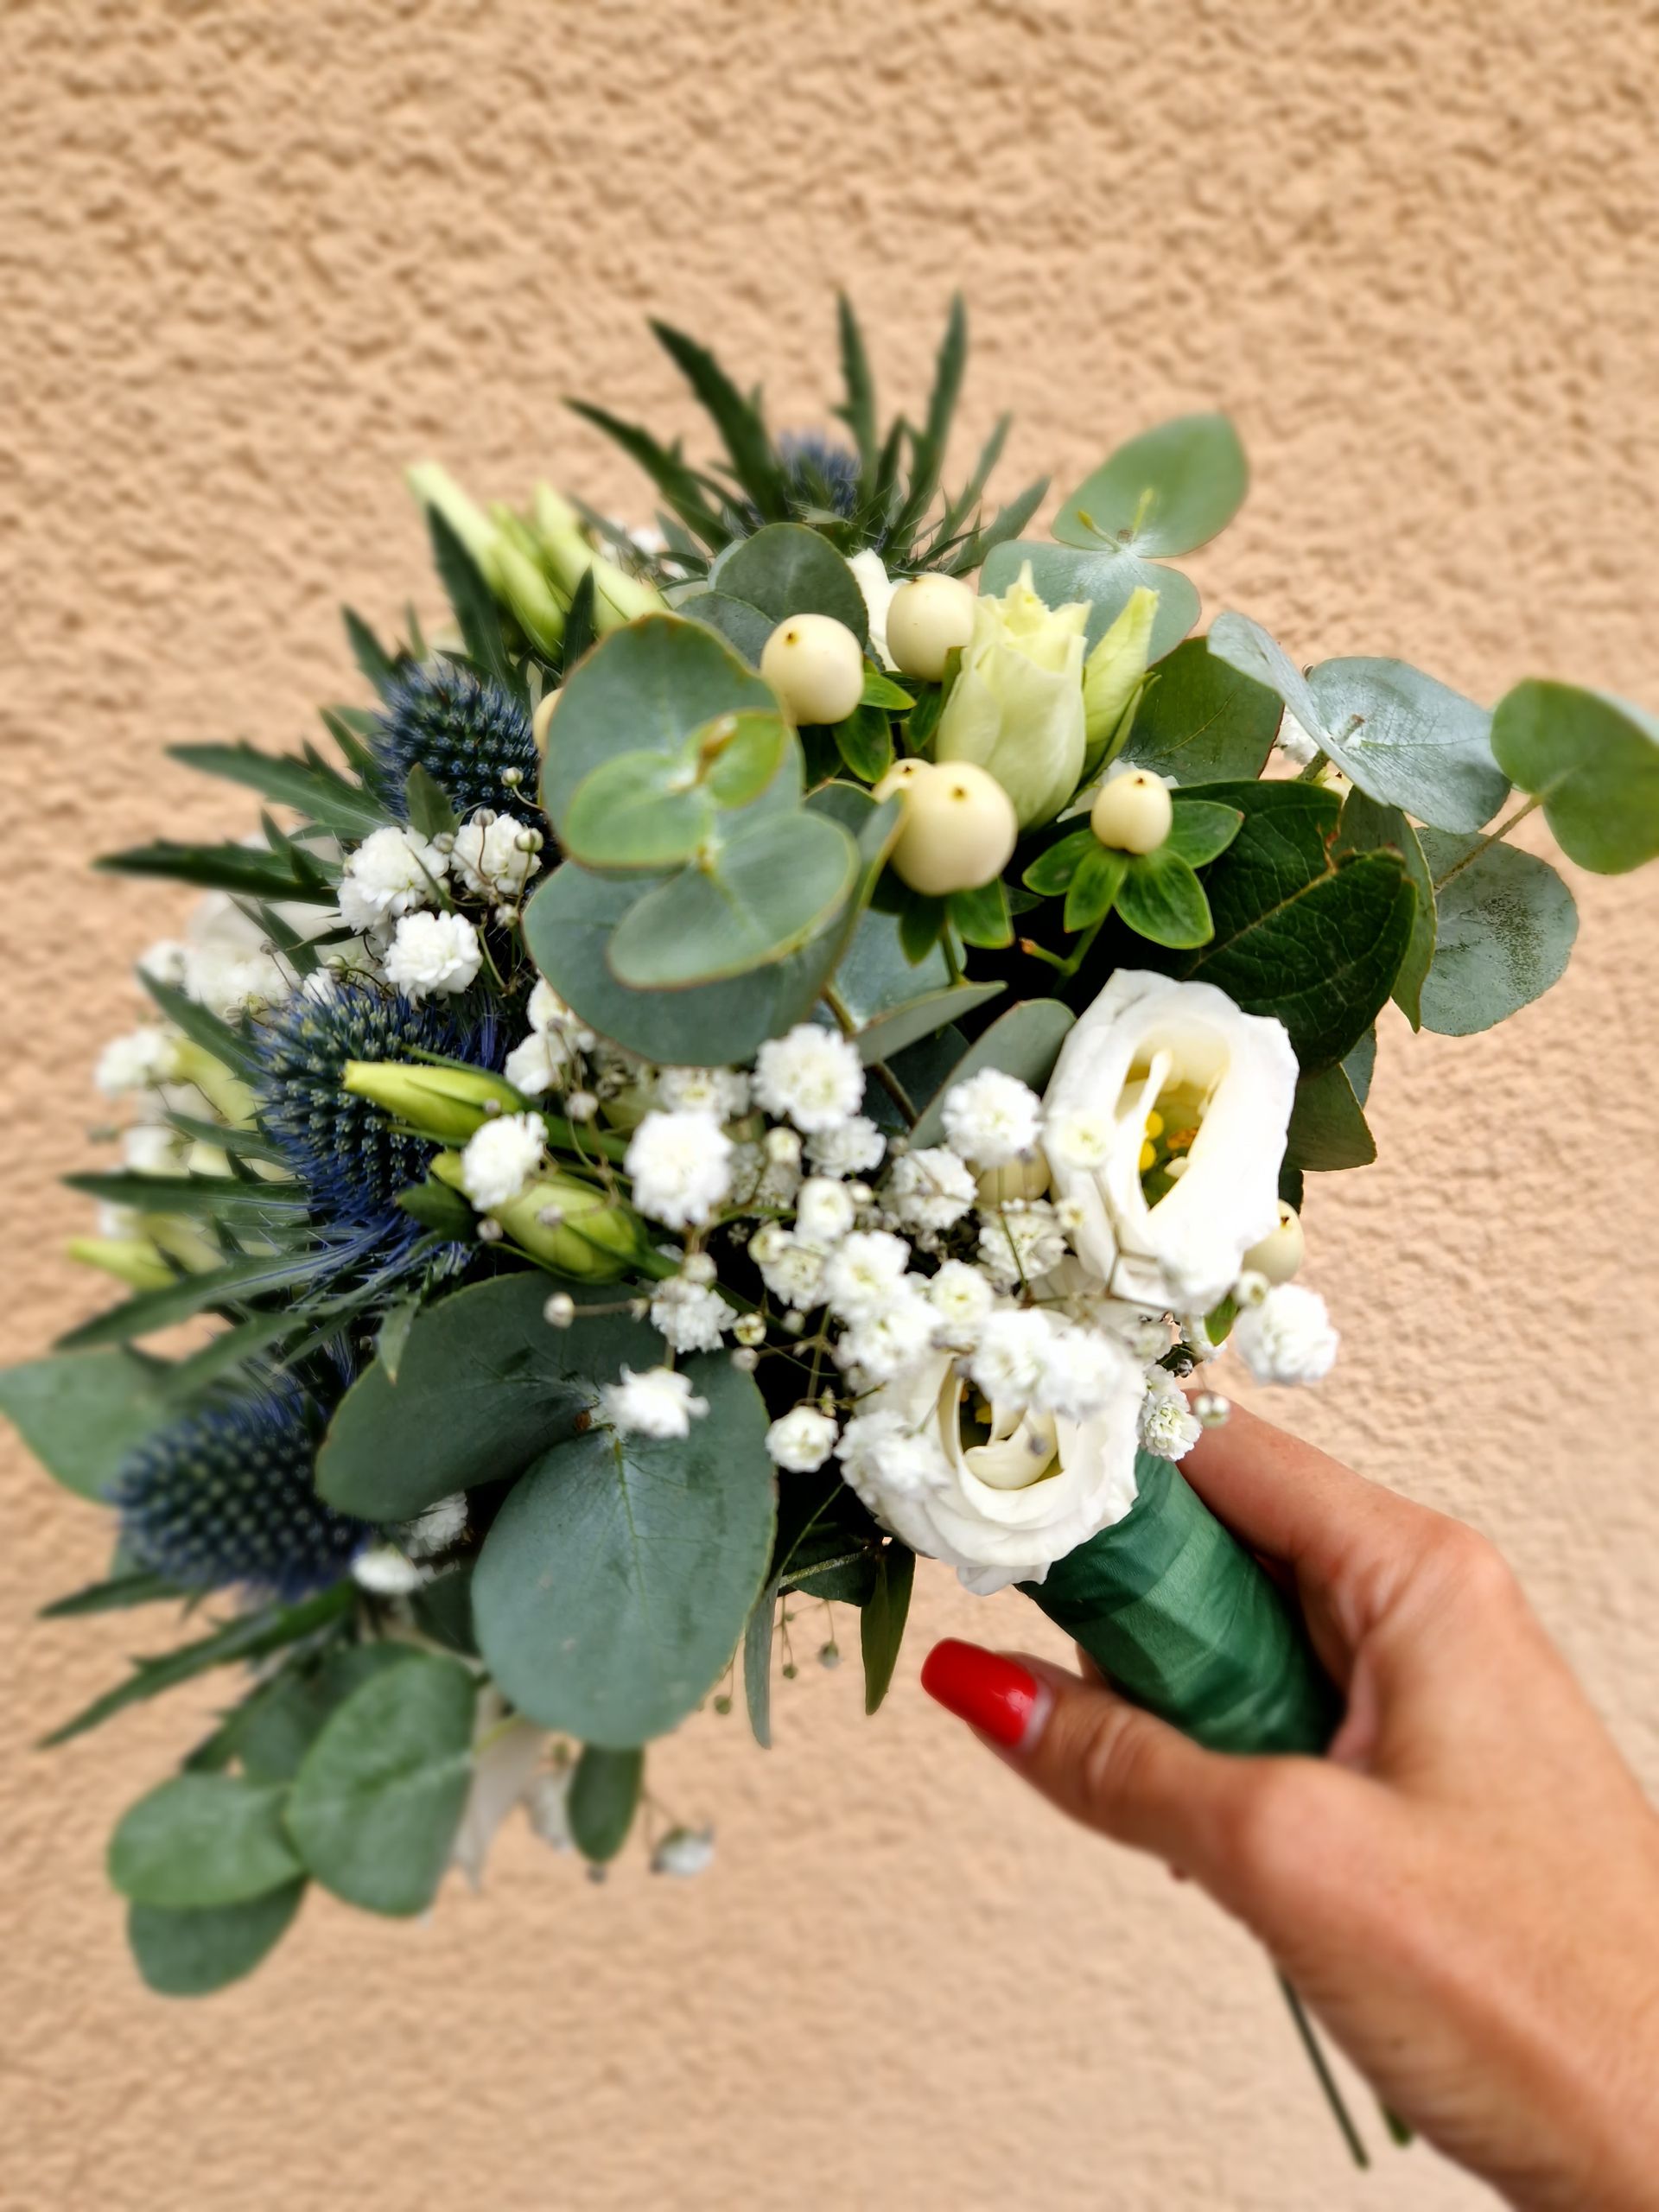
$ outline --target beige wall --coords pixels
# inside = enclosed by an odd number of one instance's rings
[[[690,427],[670,369],[642,337],[648,309],[713,338],[798,422],[819,404],[837,281],[864,305],[891,388],[915,403],[948,291],[961,283],[976,316],[965,431],[1017,409],[1007,486],[1051,465],[1063,487],[1131,429],[1194,404],[1235,410],[1256,469],[1244,518],[1198,565],[1208,602],[1252,610],[1306,655],[1396,650],[1485,697],[1522,672],[1573,674],[1658,704],[1655,10],[1630,0],[1300,1],[663,5],[8,3],[0,9],[0,550],[10,647],[0,687],[8,1027],[3,1064],[9,1351],[38,1350],[97,1295],[55,1254],[82,1214],[52,1178],[86,1161],[96,1042],[137,1014],[125,963],[172,912],[165,895],[82,874],[86,854],[163,830],[241,829],[237,800],[165,762],[163,744],[238,733],[283,745],[352,682],[334,609],[434,603],[399,467],[432,452],[482,493],[516,493],[540,470],[644,514],[642,486],[558,402],[571,389]],[[1053,1645],[1017,1598],[978,1605],[930,1572],[889,1710],[862,1723],[855,1664],[780,1687],[777,1750],[756,1752],[740,1719],[697,1719],[653,1763],[660,1794],[721,1832],[719,1864],[700,1885],[653,1884],[632,1863],[601,1889],[515,1833],[480,1898],[447,1893],[429,1927],[397,1928],[315,1903],[267,1971],[199,2010],[149,1999],[130,1974],[99,1862],[112,1818],[183,1746],[207,1698],[163,1702],[48,1759],[29,1742],[119,1670],[134,1624],[31,1629],[30,1608],[99,1571],[102,1523],[8,1451],[3,1576],[15,1691],[5,1701],[1,2034],[10,2067],[0,2201],[33,2211],[681,2206],[991,2208],[1460,2207],[1479,2194],[1418,2149],[1364,2183],[1349,2174],[1259,1957],[1198,1895],[1057,1825],[919,1695],[918,1660],[940,1630]],[[1581,944],[1567,982],[1504,1033],[1460,1043],[1385,1031],[1376,1098],[1381,1165],[1319,1188],[1310,1208],[1316,1274],[1346,1332],[1343,1367],[1324,1394],[1274,1409],[1371,1471],[1479,1521],[1506,1545],[1637,1763],[1659,1784],[1659,1508],[1644,1370],[1654,1330],[1655,876],[1581,883]]]

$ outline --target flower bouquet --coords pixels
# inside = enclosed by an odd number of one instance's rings
[[[984,1593],[1016,1583],[1134,1697],[1216,1746],[1319,1751],[1337,1705],[1286,1599],[1182,1482],[1179,1458],[1225,1408],[1202,1370],[1229,1344],[1263,1382],[1310,1382],[1331,1366],[1338,1333],[1301,1272],[1306,1179],[1367,1164],[1374,1027],[1391,1000],[1412,1028],[1467,1034],[1514,1014],[1560,976],[1576,928],[1568,888],[1507,832],[1536,808],[1575,863],[1618,874],[1659,851],[1659,728],[1634,707],[1556,682],[1522,681],[1491,712],[1397,660],[1343,657],[1305,669],[1244,614],[1200,611],[1177,559],[1217,533],[1244,496],[1245,460],[1226,418],[1187,416],[1121,445],[1030,537],[1046,484],[987,512],[1003,422],[959,491],[942,487],[966,338],[954,309],[924,417],[881,429],[860,328],[842,306],[842,440],[778,435],[706,349],[659,327],[724,447],[710,465],[583,404],[656,486],[657,525],[633,533],[542,486],[525,509],[477,506],[437,467],[413,471],[451,614],[390,645],[346,614],[368,702],[325,710],[333,754],[193,743],[177,756],[266,802],[251,839],[142,846],[103,865],[204,890],[187,933],[139,963],[153,1017],[103,1052],[99,1085],[131,1107],[117,1165],[71,1179],[102,1211],[74,1250],[130,1294],[0,1382],[0,1402],[51,1473],[117,1518],[108,1579],[46,1608],[48,1617],[182,1605],[192,1625],[55,1732],[60,1742],[210,1669],[226,1684],[218,1725],[118,1822],[108,1857],[143,1977],[162,1993],[205,1993],[246,1974],[284,1934],[310,1882],[372,1912],[416,1915],[514,1808],[601,1867],[643,1820],[657,1866],[694,1871],[709,1839],[640,1813],[645,1747],[707,1702],[729,1711],[739,1673],[754,1736],[768,1743],[779,1609],[822,1599],[857,1608],[868,1711],[889,1687],[919,1552]],[[197,1325],[169,1358],[137,1347],[181,1322]]]

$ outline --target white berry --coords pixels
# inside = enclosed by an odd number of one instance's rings
[[[970,587],[960,579],[941,574],[929,574],[904,583],[894,594],[887,613],[887,638],[889,655],[901,673],[931,681],[940,680],[950,652],[967,646],[972,636],[976,596]]]
[[[761,656],[760,672],[797,724],[832,724],[844,720],[860,702],[864,680],[863,654],[857,639],[847,626],[833,618],[817,613],[802,613],[788,617],[772,632]]]
[[[1288,1281],[1299,1273],[1305,1254],[1305,1235],[1297,1211],[1287,1203],[1280,1201],[1278,1226],[1243,1256],[1242,1269],[1261,1274],[1270,1285]]]
[[[905,815],[891,861],[898,875],[912,888],[931,897],[980,887],[997,877],[1013,854],[1019,827],[1013,804],[1000,785],[985,770],[968,762],[929,765],[925,772],[904,779]]]
[[[1090,811],[1090,825],[1097,839],[1107,847],[1136,855],[1149,854],[1165,843],[1173,823],[1173,804],[1168,789],[1158,776],[1145,771],[1132,771],[1112,777],[1102,786]]]

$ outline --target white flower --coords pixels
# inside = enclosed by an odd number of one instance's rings
[[[185,984],[187,959],[185,944],[178,939],[161,939],[154,942],[139,956],[136,964],[143,975],[167,987],[182,989]]]
[[[976,1341],[995,1301],[991,1285],[979,1270],[962,1261],[947,1260],[927,1283],[926,1295],[939,1318],[934,1342],[957,1348],[969,1348]]]
[[[803,1473],[817,1471],[830,1458],[837,1440],[837,1424],[831,1416],[810,1405],[799,1405],[772,1424],[766,1433],[765,1447],[774,1463],[785,1471]]]
[[[435,898],[435,881],[445,875],[448,863],[444,855],[412,829],[390,825],[373,831],[352,855],[342,874],[339,888],[340,913],[346,926],[363,934],[383,928],[416,909],[430,906]]]
[[[1299,766],[1308,766],[1322,748],[1319,741],[1307,731],[1287,706],[1283,711],[1276,739],[1278,747],[1290,761]]]
[[[1012,1201],[982,1216],[977,1247],[981,1266],[998,1287],[1009,1290],[1048,1274],[1066,1257],[1065,1245],[1053,1205],[1042,1199],[1028,1201]]]
[[[199,900],[188,925],[183,950],[182,987],[188,997],[229,1021],[248,1008],[280,1003],[292,994],[294,974],[273,950],[263,925],[249,918],[226,893],[212,893]],[[274,907],[277,918],[304,938],[324,932],[338,917],[325,906],[289,905]]]
[[[845,1369],[868,1383],[887,1382],[930,1351],[938,1318],[934,1309],[918,1288],[902,1288],[877,1310],[842,1335],[836,1355]]]
[[[809,1023],[798,1025],[781,1039],[769,1039],[760,1046],[753,1083],[754,1097],[767,1113],[791,1120],[801,1132],[810,1135],[834,1129],[856,1114],[864,1090],[864,1071],[854,1046],[832,1031]]]
[[[507,1081],[524,1096],[538,1096],[563,1088],[567,1077],[575,1064],[575,1055],[566,1034],[557,1028],[535,1028],[508,1054],[503,1070]]]
[[[772,1157],[769,1148],[755,1142],[734,1143],[731,1162],[732,1194],[743,1207],[770,1206],[785,1207],[792,1203],[802,1180],[798,1166]]]
[[[690,1377],[662,1365],[637,1374],[624,1364],[620,1382],[603,1386],[601,1396],[605,1414],[615,1429],[658,1439],[683,1438],[689,1434],[691,1419],[702,1417],[709,1411],[709,1400],[694,1395]]]
[[[900,585],[886,572],[879,555],[873,548],[865,548],[849,557],[848,562],[866,605],[871,652],[880,665],[890,671],[896,667],[887,646],[887,623],[891,602]]]
[[[522,1797],[530,1827],[537,1837],[553,1849],[563,1852],[573,1848],[574,1841],[569,1821],[569,1795],[574,1775],[574,1765],[554,1770],[544,1770],[533,1776]]]
[[[665,1109],[709,1111],[722,1122],[736,1119],[748,1112],[750,1080],[747,1074],[736,1069],[674,1066],[659,1069],[656,1080],[657,1102]]]
[[[1110,1113],[1080,1108],[1058,1115],[1050,1115],[1044,1125],[1044,1147],[1052,1169],[1065,1168],[1092,1173],[1104,1167],[1110,1157],[1117,1127]]]
[[[719,1350],[723,1331],[732,1326],[736,1315],[719,1292],[682,1274],[655,1284],[650,1305],[650,1319],[675,1351],[683,1353]]]
[[[530,877],[540,870],[541,832],[510,813],[497,814],[488,809],[480,810],[455,833],[453,849],[454,864],[467,892],[512,906],[520,902]]]
[[[95,1066],[94,1082],[99,1091],[111,1097],[134,1091],[156,1088],[175,1078],[178,1071],[178,1038],[159,1025],[143,1025],[106,1043]]]
[[[854,1232],[839,1245],[825,1265],[824,1294],[832,1311],[843,1321],[855,1323],[874,1315],[899,1294],[910,1263],[910,1248],[902,1238],[883,1230]]]
[[[482,962],[482,948],[473,924],[463,915],[419,911],[404,916],[397,923],[395,937],[383,964],[386,981],[415,1000],[436,993],[453,994],[466,990],[476,978]]]
[[[416,1558],[427,1558],[447,1549],[465,1532],[468,1514],[467,1493],[459,1491],[436,1501],[402,1527],[402,1541],[406,1550]]]
[[[388,1542],[370,1547],[359,1552],[352,1563],[352,1574],[359,1586],[376,1595],[390,1597],[405,1596],[423,1585],[429,1578],[428,1570],[412,1560],[395,1545]]]
[[[1278,1225],[1277,1180],[1299,1068],[1287,1033],[1275,1018],[1244,1014],[1218,988],[1120,969],[1065,1038],[1046,1096],[1051,1162],[1057,1197],[1077,1208],[1071,1237],[1080,1259],[1115,1295],[1160,1310],[1206,1311],[1230,1290],[1244,1253]],[[1171,1158],[1185,1158],[1185,1171],[1154,1199],[1145,1195],[1142,1162],[1154,1132]],[[1078,1114],[1111,1117],[1109,1156],[1099,1166],[1087,1165],[1075,1141]]]
[[[647,1113],[632,1135],[624,1162],[636,1205],[646,1215],[673,1229],[704,1224],[730,1192],[732,1145],[713,1115],[704,1111],[652,1112]]]
[[[978,1196],[976,1180],[956,1153],[943,1146],[905,1152],[893,1163],[884,1194],[893,1216],[906,1228],[931,1234],[948,1229],[972,1208]]]
[[[503,1115],[485,1122],[467,1141],[461,1154],[461,1176],[462,1188],[477,1210],[486,1212],[505,1205],[520,1196],[543,1161],[546,1132],[539,1115],[526,1113]]]
[[[886,1147],[886,1139],[873,1121],[863,1116],[855,1116],[830,1129],[817,1132],[807,1141],[806,1154],[817,1173],[835,1178],[857,1177],[870,1174],[879,1166]]]
[[[1191,1449],[1203,1433],[1204,1422],[1188,1406],[1185,1396],[1166,1370],[1155,1368],[1147,1377],[1147,1393],[1140,1411],[1139,1433],[1141,1444],[1150,1454],[1177,1461]]]
[[[546,1032],[563,1032],[576,1052],[592,1051],[596,1041],[594,1033],[584,1026],[544,978],[538,978],[527,1003],[526,1015],[533,1029]]]
[[[820,1302],[824,1269],[823,1254],[815,1246],[772,1224],[751,1243],[750,1249],[769,1292],[790,1306],[803,1311]]]
[[[823,1177],[812,1177],[802,1183],[796,1198],[797,1230],[803,1241],[824,1249],[836,1243],[853,1230],[855,1214],[855,1205],[843,1182]]]
[[[990,1314],[982,1325],[977,1344],[967,1363],[969,1376],[994,1405],[1010,1404],[1077,1421],[1088,1419],[1108,1405],[1120,1385],[1124,1356],[1116,1343],[1033,1309],[1004,1308]]]
[[[650,1861],[652,1872],[677,1878],[692,1878],[704,1872],[712,1863],[715,1856],[715,1838],[712,1827],[696,1831],[677,1827],[665,1834],[654,1847]]]
[[[170,1175],[184,1172],[181,1140],[172,1128],[162,1123],[141,1122],[127,1128],[122,1134],[123,1164],[131,1172],[143,1175]]]
[[[953,1565],[966,1588],[984,1595],[1017,1580],[1043,1580],[1051,1564],[1129,1511],[1135,1497],[1136,1420],[1144,1388],[1141,1374],[1119,1347],[1103,1338],[1100,1357],[1111,1376],[1110,1395],[1096,1414],[1080,1421],[1045,1413],[1023,1402],[992,1402],[988,1434],[979,1421],[963,1425],[967,1387],[944,1351],[923,1357],[877,1392],[843,1433],[840,1452],[843,1474],[869,1510],[912,1548]]]
[[[475,1891],[480,1887],[487,1856],[498,1832],[516,1805],[523,1802],[537,1781],[547,1732],[522,1718],[508,1718],[501,1694],[492,1688],[483,1690],[477,1703],[469,1786],[462,1815],[451,1849],[451,1860]]]
[[[1239,1313],[1230,1341],[1258,1381],[1268,1383],[1306,1384],[1323,1379],[1334,1363],[1339,1342],[1338,1332],[1331,1323],[1325,1302],[1318,1293],[1294,1282],[1273,1286],[1260,1300]]]
[[[1042,1108],[1037,1096],[1023,1081],[988,1066],[947,1090],[942,1108],[945,1135],[954,1149],[980,1170],[1005,1166],[1036,1150]]]

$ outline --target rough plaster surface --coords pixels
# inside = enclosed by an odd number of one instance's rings
[[[483,493],[518,493],[543,469],[599,500],[645,503],[627,468],[557,406],[572,388],[689,428],[690,412],[639,326],[650,308],[715,339],[794,421],[816,414],[836,281],[865,306],[888,384],[914,404],[949,289],[967,289],[978,332],[963,431],[1017,410],[1007,485],[1051,465],[1063,487],[1132,429],[1194,404],[1235,410],[1256,470],[1244,518],[1197,567],[1208,601],[1253,611],[1305,655],[1396,650],[1484,697],[1522,672],[1581,676],[1659,703],[1650,603],[1659,542],[1652,96],[1659,16],[1630,0],[1235,3],[672,5],[10,3],[0,11],[0,564],[11,645],[0,702],[3,788],[7,1350],[36,1351],[96,1295],[55,1254],[82,1214],[52,1178],[87,1160],[95,1044],[137,1015],[126,963],[173,916],[165,894],[80,874],[87,853],[157,832],[241,828],[238,800],[164,761],[164,743],[238,733],[283,745],[353,683],[334,609],[434,602],[399,467],[429,451]],[[47,1759],[29,1742],[119,1669],[133,1624],[30,1628],[31,1608],[101,1568],[102,1524],[8,1451],[3,1577],[13,1688],[5,1703],[2,2202],[42,2212],[277,2207],[715,2208],[809,2196],[835,2208],[1455,2207],[1480,2194],[1421,2150],[1351,2175],[1252,1947],[1193,1892],[1056,1824],[919,1696],[918,1659],[941,1630],[1052,1644],[1015,1598],[982,1606],[928,1573],[890,1707],[866,1726],[854,1668],[821,1673],[810,1619],[769,1757],[710,1714],[654,1762],[659,1794],[721,1832],[718,1866],[697,1886],[652,1884],[631,1863],[601,1889],[514,1834],[481,1897],[447,1893],[429,1926],[385,1925],[319,1903],[254,1982],[201,2009],[166,2007],[134,1980],[99,1863],[111,1820],[185,1745],[208,1697],[172,1699]],[[1313,1266],[1347,1336],[1338,1379],[1281,1415],[1411,1493],[1477,1519],[1503,1543],[1648,1780],[1659,1784],[1659,1510],[1642,1356],[1654,1332],[1655,880],[1576,883],[1584,928],[1568,979],[1500,1034],[1416,1043],[1389,1017],[1374,1097],[1381,1164],[1317,1191]]]

